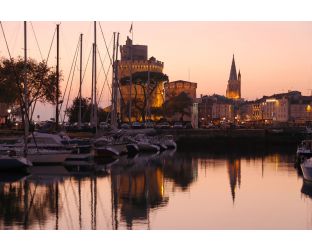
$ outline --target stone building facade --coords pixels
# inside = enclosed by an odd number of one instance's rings
[[[167,100],[175,96],[177,96],[183,92],[185,93],[194,100],[195,100],[196,96],[197,83],[193,82],[186,81],[182,80],[179,80],[170,82],[164,84],[165,98],[165,100]]]
[[[174,97],[179,95],[184,92],[185,93],[191,98],[193,102],[193,106],[190,106],[188,112],[189,110],[190,115],[185,115],[183,118],[184,121],[191,121],[193,125],[193,127],[198,127],[194,125],[197,123],[193,121],[196,119],[198,120],[198,112],[196,100],[196,92],[197,84],[198,83],[181,80],[177,80],[177,81],[168,82],[164,84],[164,91],[165,101],[169,100]],[[171,117],[167,117],[167,120],[172,121],[179,121],[180,119],[180,114],[176,114]]]
[[[295,123],[301,123],[312,122],[312,96],[303,96],[300,98],[291,100],[290,102],[289,113],[289,121]]]
[[[233,105],[228,103],[220,103],[216,102],[218,103],[213,103],[212,110],[212,120],[221,120],[229,122],[233,122],[234,116],[234,112]]]
[[[264,96],[260,99],[253,101],[244,103],[240,106],[239,111],[240,118],[244,121],[256,121],[266,123],[286,122],[295,123],[301,123],[312,122],[312,96],[302,96],[299,91],[288,91],[290,92],[277,94],[270,96]]]
[[[215,94],[211,96],[201,96],[201,97],[198,104],[199,121],[201,125],[206,125],[212,122],[214,122],[218,123],[221,121],[233,122],[234,118],[234,105],[232,100],[223,96],[217,95]]]
[[[121,46],[120,50],[121,52],[121,59],[118,63],[118,77],[119,81],[125,77],[130,77],[130,75],[139,72],[156,72],[163,73],[164,63],[155,59],[154,56],[148,59],[148,51],[146,45],[133,45],[132,40],[128,37],[125,45]],[[146,86],[139,85],[135,84],[120,84],[120,94],[118,102],[119,103],[118,107],[121,117],[123,121],[129,120],[128,115],[129,111],[130,101],[132,98],[132,104],[134,99],[138,102],[144,102],[145,98],[148,98],[149,108],[158,108],[162,107],[164,100],[164,83],[160,82],[151,93],[147,96],[147,90]],[[142,120],[142,117],[136,111],[135,105],[130,105],[132,106],[131,110],[131,121]]]

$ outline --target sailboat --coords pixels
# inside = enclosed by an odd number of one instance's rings
[[[71,149],[62,144],[61,137],[55,134],[39,133],[33,133],[29,135],[28,97],[27,90],[27,84],[25,84],[25,132],[24,139],[13,145],[12,146],[12,150],[14,150],[17,156],[22,154],[22,148],[24,147],[25,158],[27,156],[28,160],[37,165],[54,164],[63,163],[67,157],[71,154]],[[57,24],[57,77],[58,79],[58,75],[59,45],[59,24]],[[26,44],[26,21],[25,24],[25,65],[27,61]],[[58,117],[58,106],[56,113]],[[28,81],[26,77],[25,82]],[[57,86],[59,84],[57,79]],[[58,121],[58,119],[55,120]]]

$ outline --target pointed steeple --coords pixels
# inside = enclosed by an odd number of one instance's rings
[[[233,55],[233,56],[231,68],[229,80],[237,80],[237,76],[235,63],[234,54]]]

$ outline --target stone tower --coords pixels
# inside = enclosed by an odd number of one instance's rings
[[[238,76],[236,72],[236,67],[235,63],[234,54],[233,55],[232,63],[231,67],[230,74],[227,87],[226,93],[226,97],[232,99],[240,99],[241,97],[241,75],[239,70]]]

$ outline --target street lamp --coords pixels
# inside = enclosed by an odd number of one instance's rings
[[[8,117],[8,121],[7,121],[9,125],[11,119],[10,114],[11,116],[11,111],[13,111],[9,108],[10,109],[7,109]]]

